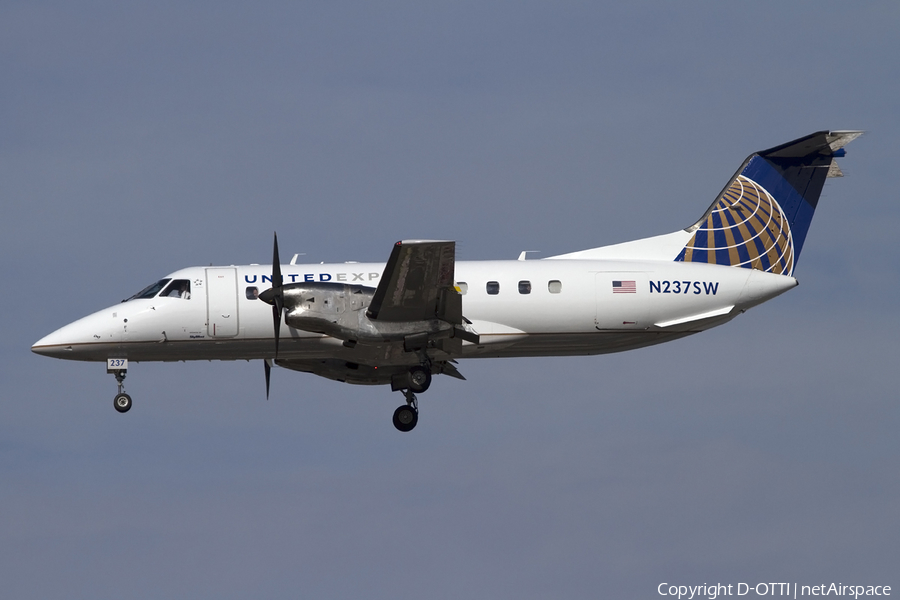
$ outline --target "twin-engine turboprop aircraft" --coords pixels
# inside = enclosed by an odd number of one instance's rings
[[[454,241],[397,241],[386,264],[356,263],[282,266],[275,237],[273,266],[192,267],[171,273],[122,303],[80,319],[40,339],[31,349],[38,354],[73,360],[104,361],[120,387],[113,404],[120,413],[130,410],[132,402],[122,385],[129,362],[255,359],[264,360],[267,394],[272,365],[355,384],[389,384],[407,400],[394,412],[393,423],[401,431],[413,430],[418,420],[417,394],[426,391],[436,373],[463,379],[456,362],[464,358],[588,355],[622,351],[670,341],[723,324],[739,314],[796,286],[793,272],[826,178],[842,175],[834,159],[844,155],[843,146],[862,134],[858,131],[822,131],[749,156],[697,223],[671,234],[535,260],[497,261],[456,262]]]

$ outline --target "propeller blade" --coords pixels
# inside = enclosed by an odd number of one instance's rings
[[[272,270],[272,284],[273,316],[275,343],[275,357],[278,358],[279,340],[280,336],[281,320],[284,306],[283,285],[283,279],[280,264],[280,258],[277,239],[277,231],[274,234],[273,255]]]
[[[281,273],[280,258],[277,239],[277,231],[274,235],[272,270],[272,287],[259,294],[258,298],[262,301],[272,305],[275,347],[275,358],[278,359],[280,333],[282,317],[284,306],[283,278]],[[264,363],[266,383],[266,395],[268,400],[269,394],[271,369],[272,365],[269,359],[264,359]]]
[[[277,238],[277,232],[275,232],[274,237],[273,265],[272,280],[273,288],[280,290],[283,283],[280,265],[280,259]]]

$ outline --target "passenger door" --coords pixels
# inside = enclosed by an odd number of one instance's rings
[[[239,331],[237,292],[237,280],[236,269],[232,267],[225,268],[206,268],[207,290],[208,325],[208,334],[212,337],[235,337]]]

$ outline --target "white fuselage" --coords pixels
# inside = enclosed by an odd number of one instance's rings
[[[558,259],[456,262],[455,280],[462,294],[463,314],[480,337],[479,344],[464,343],[462,357],[496,357],[586,355],[621,351],[664,342],[722,324],[745,310],[795,287],[795,278],[736,267],[668,261]],[[170,274],[167,279],[191,281],[191,298],[159,297],[129,300],[97,312],[51,333],[33,346],[35,352],[61,358],[90,361],[124,358],[134,361],[159,361],[261,359],[274,357],[272,307],[254,296],[271,287],[270,265],[192,267]],[[279,358],[339,358],[362,363],[389,364],[394,360],[371,349],[345,347],[340,340],[282,325]],[[378,262],[282,266],[284,283],[325,282],[377,286],[385,265]]]

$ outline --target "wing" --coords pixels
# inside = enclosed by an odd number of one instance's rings
[[[462,323],[461,299],[454,289],[455,241],[408,240],[396,242],[367,312],[369,318],[380,321],[399,322],[421,321],[438,318],[455,324]]]

